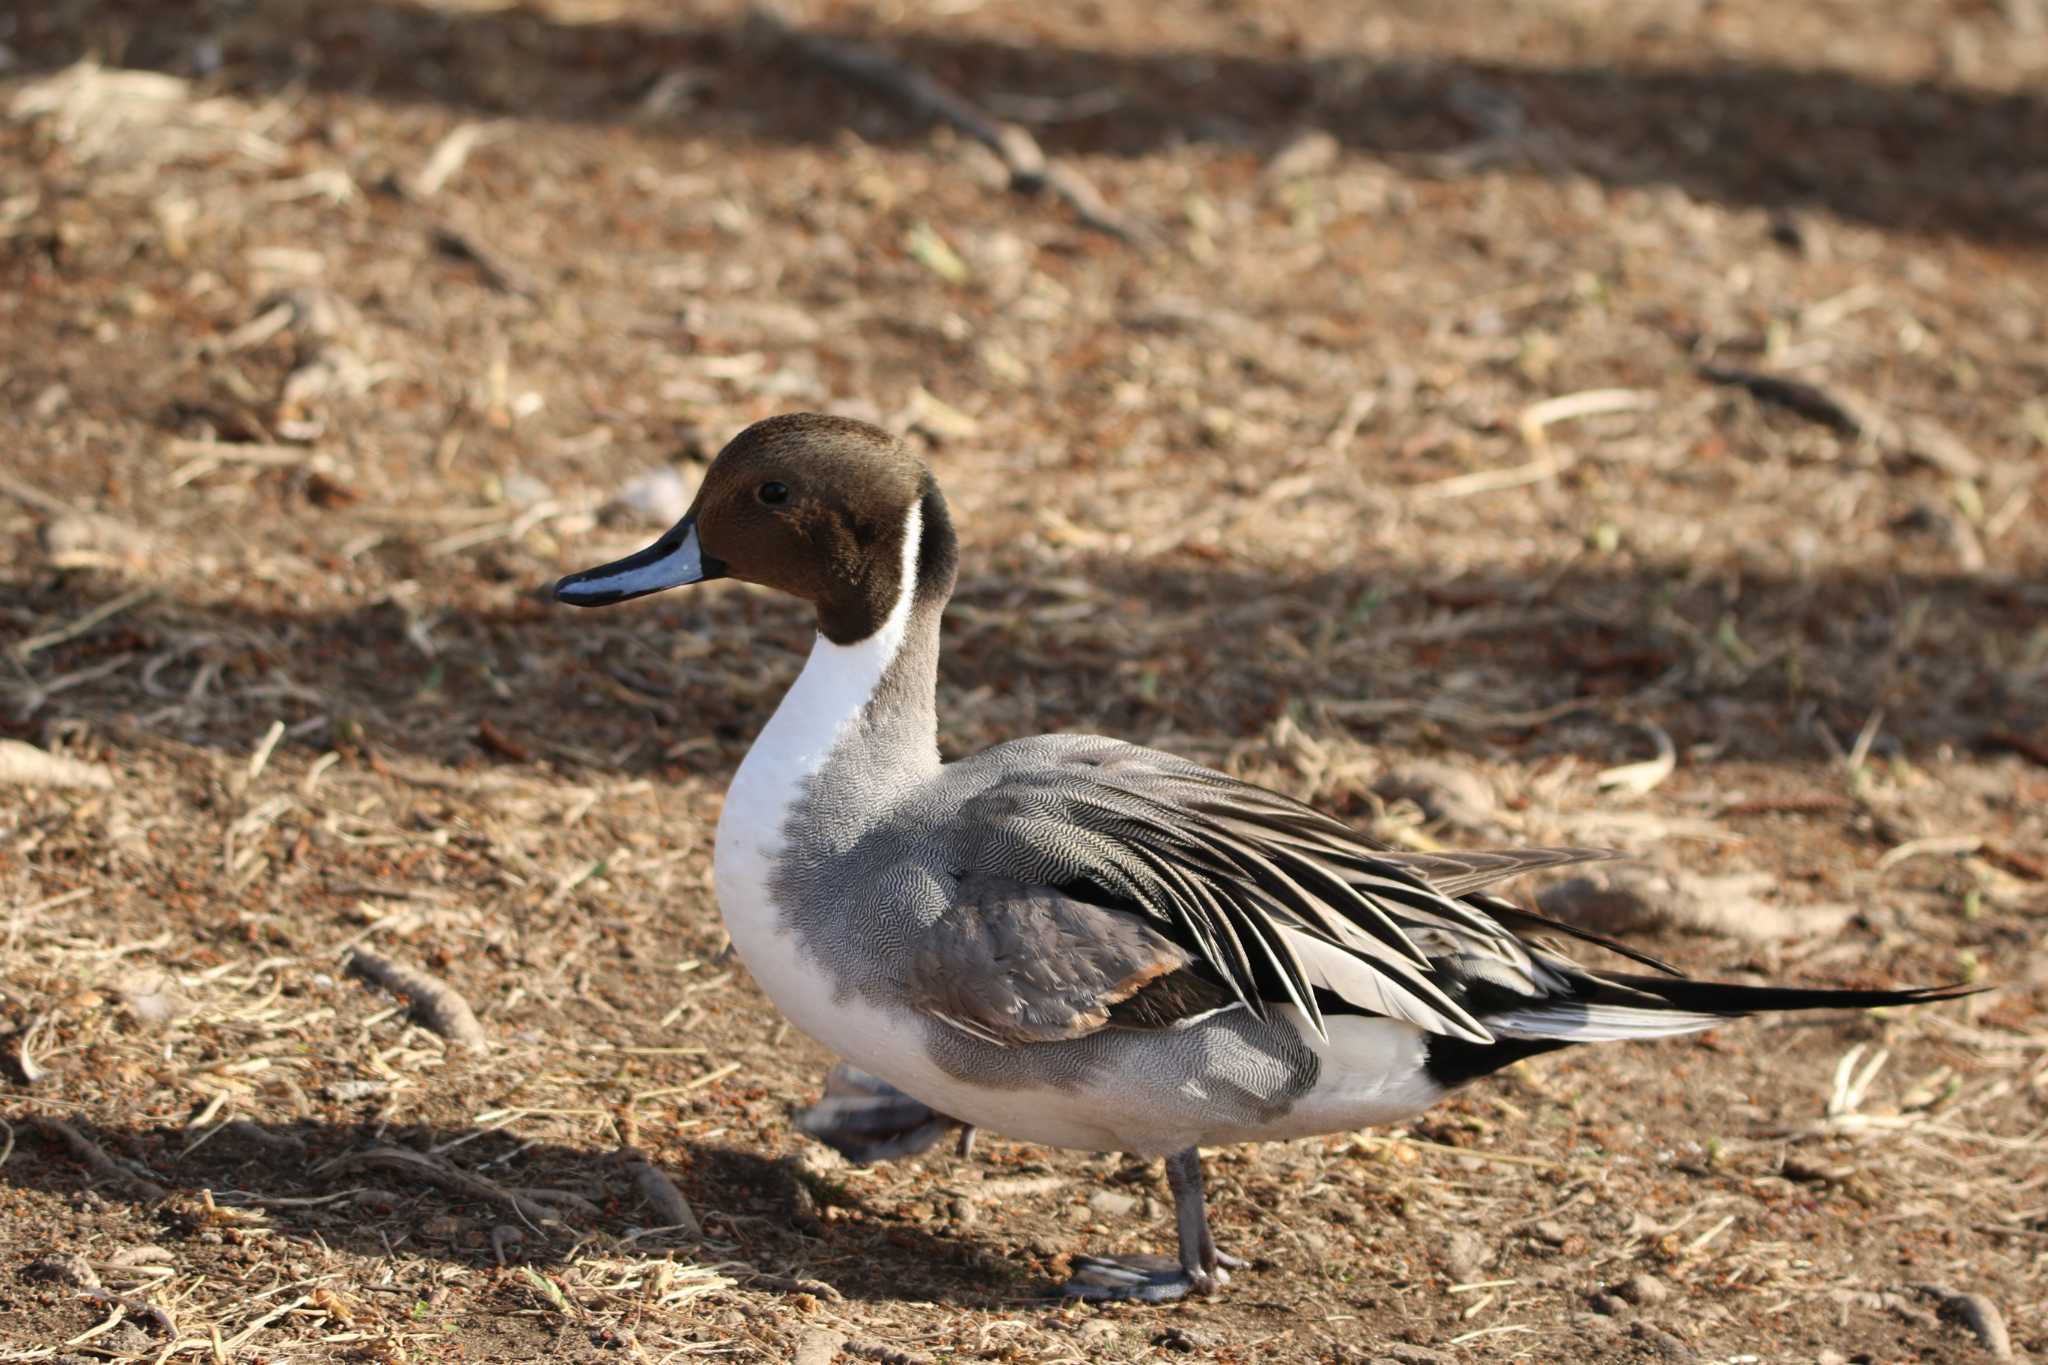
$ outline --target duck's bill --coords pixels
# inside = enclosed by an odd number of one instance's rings
[[[694,523],[688,517],[648,547],[617,561],[562,578],[555,587],[555,596],[560,602],[583,607],[605,606],[667,589],[724,577],[726,565],[703,554]]]

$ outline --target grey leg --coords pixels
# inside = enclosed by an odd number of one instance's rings
[[[1208,1276],[1214,1284],[1203,1289],[1218,1288],[1229,1282],[1228,1270],[1243,1268],[1247,1263],[1242,1259],[1222,1253],[1216,1248],[1206,1216],[1206,1203],[1202,1171],[1198,1149],[1192,1147],[1166,1159],[1169,1187],[1174,1195],[1181,1267],[1197,1281]]]
[[[1093,1300],[1134,1300],[1144,1302],[1171,1302],[1191,1292],[1212,1293],[1229,1282],[1228,1269],[1243,1268],[1245,1261],[1218,1252],[1207,1221],[1199,1150],[1191,1147],[1166,1159],[1169,1187],[1174,1197],[1179,1246],[1178,1263],[1159,1256],[1083,1257],[1075,1261],[1074,1274],[1062,1289],[1065,1296]]]

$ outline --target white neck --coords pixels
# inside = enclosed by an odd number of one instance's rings
[[[836,644],[820,633],[800,674],[745,757],[729,789],[719,824],[714,868],[721,902],[730,916],[735,899],[765,902],[770,865],[783,842],[783,827],[792,805],[803,795],[804,786],[860,728],[869,704],[904,646],[916,593],[922,510],[913,503],[904,526],[902,569],[896,600],[881,626],[873,634],[847,645]],[[891,754],[888,758],[937,767],[935,739],[930,754]]]

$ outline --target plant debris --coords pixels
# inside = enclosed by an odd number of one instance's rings
[[[393,961],[365,949],[357,948],[349,956],[347,971],[409,1000],[421,1023],[443,1037],[477,1052],[490,1051],[490,1040],[466,1000],[439,978]]]

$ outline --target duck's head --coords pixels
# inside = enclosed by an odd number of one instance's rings
[[[930,471],[889,432],[851,419],[806,413],[769,418],[744,429],[712,462],[686,515],[646,549],[611,563],[560,579],[556,599],[575,606],[603,606],[678,586],[729,577],[788,592],[816,606],[819,630],[835,643],[850,644],[877,632],[904,598],[943,597],[952,587],[956,555],[950,522]]]

